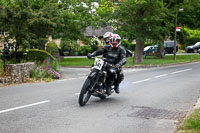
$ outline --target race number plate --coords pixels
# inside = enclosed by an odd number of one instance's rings
[[[100,70],[101,70],[102,66],[103,68],[104,61],[101,59],[96,58],[95,60],[94,67],[95,69]]]

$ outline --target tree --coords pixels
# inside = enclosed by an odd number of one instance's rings
[[[131,42],[132,40],[136,39],[136,49],[134,55],[134,62],[137,63],[142,63],[143,61],[143,54],[144,44],[146,40],[150,39],[158,41],[163,39],[162,35],[163,36],[160,32],[162,31],[163,35],[164,34],[168,33],[167,27],[163,27],[163,19],[165,16],[162,6],[162,4],[160,0],[139,0],[141,1],[135,0],[123,0],[119,5],[115,12],[116,14],[116,24],[118,28],[117,30],[121,33],[126,35]]]
[[[33,0],[35,1],[29,0],[2,0],[1,4],[0,5],[0,28],[2,31],[7,33],[9,35],[4,39],[11,39],[16,40],[15,44],[13,44],[15,49],[15,53],[19,48],[37,48],[44,49],[44,45],[47,41],[49,35],[52,35],[57,33],[56,31],[57,27],[61,26],[62,19],[60,19],[60,14],[61,8],[59,8],[59,5],[52,0]]]

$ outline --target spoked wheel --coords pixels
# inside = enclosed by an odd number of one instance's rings
[[[91,93],[89,90],[90,90],[93,85],[94,81],[93,79],[87,78],[83,86],[79,96],[79,102],[80,106],[84,106],[88,101],[90,99]]]

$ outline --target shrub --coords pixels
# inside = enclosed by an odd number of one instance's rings
[[[61,49],[59,50],[61,55],[64,55],[64,52],[68,51],[67,52],[69,53],[71,49],[70,42],[71,41],[65,38],[62,38],[61,41],[60,45]]]
[[[80,46],[80,54],[83,55],[87,55],[87,54],[92,52],[92,49],[87,45],[83,45],[85,46]]]
[[[194,45],[196,42],[200,42],[200,35],[199,37],[195,36],[197,37],[191,37],[193,36],[189,37],[188,37],[184,45],[184,47],[186,47],[190,45]]]
[[[128,42],[128,40],[122,40],[121,45],[126,48],[132,51],[135,51],[136,44],[131,44],[133,43]]]
[[[0,59],[0,76],[3,72],[3,63]]]
[[[200,42],[200,30],[193,30],[186,28],[182,28],[182,30],[179,34],[180,42],[182,46],[183,49],[186,49],[184,48],[190,45],[194,45],[196,42]]]
[[[46,51],[53,55],[55,53],[59,53],[59,50],[55,42],[49,42],[46,47]]]
[[[38,63],[35,64],[37,64],[31,71],[31,78],[37,80],[41,80],[50,81],[53,79],[51,78],[55,78],[57,79],[61,77],[61,76],[57,69],[57,62],[53,61],[51,62],[44,60],[43,60],[42,64]]]
[[[26,51],[27,53],[25,56],[25,58],[29,61],[38,61],[42,62],[44,60],[48,59],[49,60],[56,61],[55,57],[54,57],[49,53],[45,51],[36,49],[30,49]],[[23,54],[25,53],[24,51]]]

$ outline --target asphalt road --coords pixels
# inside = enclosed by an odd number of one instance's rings
[[[83,69],[67,68],[61,70],[69,73],[64,79],[48,83],[38,83],[18,85],[0,88],[0,133],[83,133],[173,133],[176,128],[176,124],[193,106],[200,95],[199,78],[200,80],[199,69],[200,63],[194,63],[190,64],[167,67],[144,69],[125,69],[125,79],[120,86],[121,90],[121,94],[114,94],[104,100],[100,100],[99,98],[92,97],[85,107],[80,107],[78,103],[79,92],[86,78],[87,73],[90,72],[88,68]]]

